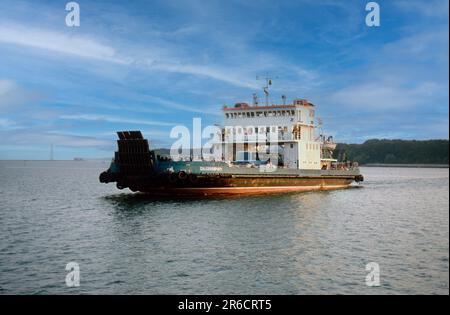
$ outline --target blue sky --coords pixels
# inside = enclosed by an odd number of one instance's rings
[[[70,28],[65,25],[65,1],[36,1],[0,0],[0,159],[48,159],[52,143],[56,159],[71,159],[76,156],[87,157],[110,157],[115,148],[115,130],[141,129],[154,147],[170,146],[169,131],[177,124],[192,126],[192,117],[202,117],[204,125],[222,122],[220,110],[223,105],[243,101],[251,102],[252,92],[261,93],[262,82],[255,80],[256,76],[268,73],[275,77],[271,98],[274,103],[285,93],[289,99],[297,97],[307,98],[318,106],[317,115],[322,118],[327,132],[333,134],[338,141],[359,143],[372,138],[432,139],[449,137],[449,67],[448,0],[401,0],[377,1],[381,8],[381,27],[370,28],[365,25],[365,6],[368,1],[295,0],[291,1],[237,0],[94,1],[80,0],[81,26]]]

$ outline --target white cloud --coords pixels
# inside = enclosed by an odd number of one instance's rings
[[[214,67],[201,65],[186,64],[164,63],[156,63],[150,65],[150,68],[171,72],[173,72],[185,74],[189,74],[208,77],[213,79],[231,84],[236,86],[253,89],[258,87],[255,83],[249,82],[245,78],[249,76],[243,76],[241,75],[235,76],[236,71],[223,70],[218,67]]]
[[[0,79],[0,113],[4,113],[8,111],[16,111],[20,106],[24,105],[29,102],[35,101],[41,97],[38,93],[27,91],[17,85],[14,81],[10,80]]]
[[[358,108],[361,110],[377,111],[390,109],[391,110],[411,108],[421,105],[425,105],[429,103],[427,99],[437,93],[441,92],[444,87],[432,82],[424,82],[414,87],[410,87],[399,85],[393,85],[387,82],[380,82],[376,82],[354,85],[345,88],[331,95],[330,100],[339,105],[345,107]]]
[[[206,109],[198,108],[193,106],[187,105],[172,101],[168,100],[155,96],[146,95],[142,97],[151,102],[157,103],[169,108],[179,110],[195,113],[198,113],[214,115],[220,115],[221,117],[221,113],[220,110],[216,108],[212,110],[210,109]]]
[[[47,145],[52,144],[60,146],[73,147],[91,147],[110,148],[113,144],[112,140],[107,140],[90,137],[57,133],[37,132],[29,131],[20,131],[22,132],[6,133],[0,133],[0,145]]]
[[[0,96],[2,96],[6,94],[15,88],[16,86],[12,81],[8,80],[1,80],[0,78]]]
[[[0,128],[10,128],[10,127],[15,125],[14,122],[8,119],[4,118],[0,118]]]
[[[414,12],[430,17],[448,17],[449,5],[449,0],[429,0],[425,1],[421,0],[398,0],[392,2],[401,9],[405,11]]]
[[[238,87],[250,89],[258,89],[259,85],[254,81],[255,73],[261,70],[261,64],[264,64],[264,68],[283,69],[302,69],[297,66],[287,64],[273,57],[260,52],[249,51],[242,47],[238,50],[234,47],[231,60],[239,60],[239,65],[233,61],[227,66],[217,64],[217,62],[207,63],[197,60],[197,55],[183,53],[188,43],[173,46],[159,39],[154,41],[150,40],[146,45],[131,47],[128,43],[126,52],[122,52],[113,45],[106,45],[104,39],[70,34],[29,26],[0,22],[0,43],[20,45],[47,50],[71,56],[97,60],[125,66],[146,71],[160,71],[170,73],[187,74],[212,79]]]
[[[83,114],[79,115],[62,115],[59,117],[60,119],[86,121],[106,122],[115,123],[134,124],[143,125],[166,126],[174,126],[178,124],[174,123],[166,122],[147,120],[118,117],[105,115],[87,114]]]
[[[130,61],[118,56],[115,49],[109,46],[103,44],[96,40],[85,37],[70,35],[53,31],[46,30],[33,27],[13,24],[0,24],[0,42],[28,46],[81,57],[91,58],[121,64],[128,64]]]

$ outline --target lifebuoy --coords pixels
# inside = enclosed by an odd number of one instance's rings
[[[178,174],[178,178],[181,180],[186,180],[188,176],[186,172],[184,171],[180,171]]]

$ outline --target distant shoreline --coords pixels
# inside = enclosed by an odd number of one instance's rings
[[[361,164],[362,167],[394,167],[413,168],[449,168],[449,164],[395,164],[375,163],[369,163],[367,164]]]

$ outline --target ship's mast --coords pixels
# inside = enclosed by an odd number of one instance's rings
[[[268,106],[269,106],[269,88],[272,84],[272,80],[274,80],[266,74],[267,75],[263,78],[260,78],[258,75],[256,78],[257,80],[262,79],[264,79],[266,81],[266,85],[263,88],[263,89],[265,96],[265,105]]]

